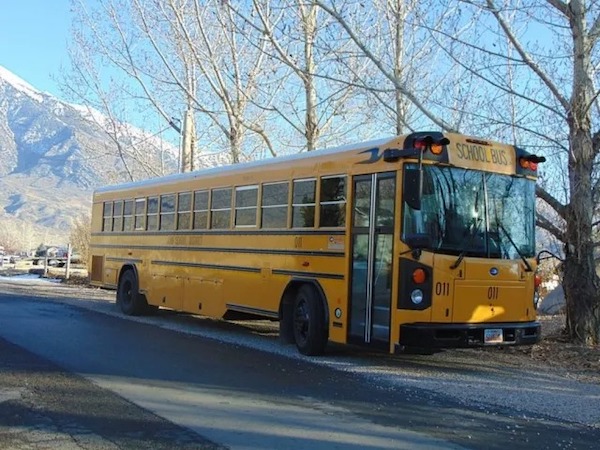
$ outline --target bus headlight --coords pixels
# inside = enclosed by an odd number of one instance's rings
[[[420,304],[423,300],[423,294],[422,290],[418,289],[414,289],[411,293],[410,298],[411,296],[411,301],[416,305]]]

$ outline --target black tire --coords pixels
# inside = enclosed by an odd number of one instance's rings
[[[144,314],[147,310],[147,304],[143,296],[139,293],[137,277],[133,270],[127,270],[120,276],[117,292],[117,304],[123,313],[127,315],[135,316]]]
[[[300,353],[311,356],[323,354],[328,340],[328,331],[323,303],[319,295],[314,287],[304,284],[298,291],[294,300],[293,319],[293,329],[295,342]]]

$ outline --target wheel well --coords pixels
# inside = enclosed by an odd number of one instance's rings
[[[320,284],[317,280],[311,279],[293,278],[288,284],[285,289],[280,301],[279,312],[279,319],[281,322],[280,328],[284,330],[291,331],[293,326],[293,305],[296,294],[300,287],[306,284],[311,285],[317,292],[322,303],[324,314],[325,323],[324,324],[327,334],[329,333],[329,312],[328,303],[324,292]]]
[[[129,270],[133,271],[134,274],[139,283],[138,271],[137,270],[136,266],[133,264],[125,264],[127,265],[123,265],[119,273],[117,284],[120,282],[122,276],[125,272]]]

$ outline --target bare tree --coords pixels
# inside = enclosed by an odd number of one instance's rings
[[[75,219],[71,228],[69,242],[73,245],[73,250],[80,255],[83,262],[87,265],[89,256],[89,247],[91,236],[91,216],[84,214]]]
[[[423,30],[418,19],[425,14],[429,19],[427,29],[441,26],[453,13],[453,9],[436,6],[436,2],[392,0],[376,0],[367,6],[364,2],[353,0],[334,1],[315,0],[318,5],[337,21],[341,33],[345,33],[355,46],[347,55],[339,55],[337,61],[348,71],[353,71],[347,63],[357,58],[370,62],[371,71],[355,75],[352,82],[360,86],[365,96],[375,100],[386,119],[384,129],[392,129],[398,134],[417,128],[433,127],[445,130],[455,130],[458,126],[448,119],[450,108],[440,100],[450,98],[442,93],[456,85],[454,66],[448,58],[443,59],[429,32]],[[463,94],[457,102],[467,97]]]
[[[596,272],[594,230],[598,223],[593,220],[599,198],[600,182],[596,166],[600,149],[600,130],[598,126],[598,90],[596,86],[599,60],[597,43],[600,36],[600,8],[597,2],[550,0],[527,1],[517,5],[513,2],[484,0],[463,2],[466,11],[478,16],[481,24],[496,24],[494,32],[504,37],[506,45],[487,45],[480,39],[452,36],[453,45],[476,47],[479,57],[462,63],[484,80],[495,98],[504,96],[520,105],[519,117],[514,121],[521,139],[539,147],[548,154],[554,164],[543,183],[538,184],[536,193],[552,210],[553,218],[544,213],[539,215],[538,224],[564,243],[563,285],[567,303],[567,329],[573,339],[590,344],[600,344],[600,280]],[[499,76],[497,68],[509,64],[518,72],[515,79]],[[539,33],[546,35],[546,45],[527,32],[534,24]],[[503,119],[499,113],[495,118],[498,124]]]
[[[482,109],[464,108],[463,115],[471,118],[459,127],[464,131],[478,123],[484,125],[487,132],[513,140],[517,138],[542,150],[555,165],[547,170],[536,190],[537,194],[555,213],[556,221],[541,214],[537,223],[565,243],[564,278],[563,282],[567,300],[568,328],[571,338],[594,345],[600,343],[600,284],[594,260],[594,231],[600,224],[594,217],[599,198],[600,183],[596,167],[600,145],[598,92],[595,86],[599,66],[597,43],[600,33],[600,9],[598,3],[581,0],[533,0],[520,2],[488,0],[449,0],[430,7],[444,20],[436,21],[434,16],[421,9],[414,25],[426,30],[452,64],[446,65],[432,59],[430,65],[467,74],[475,82],[469,94]],[[431,123],[445,130],[459,129],[455,124],[444,119],[443,108],[450,106],[424,100],[425,95],[405,81],[383,55],[376,52],[359,28],[354,27],[345,2],[317,0],[318,4],[335,18],[361,51],[379,70],[396,90],[409,101]],[[548,46],[537,40],[535,35],[528,33],[534,23],[543,33]],[[560,186],[561,177],[553,177],[553,171],[567,174],[566,186]]]
[[[4,247],[5,251],[8,253],[18,253],[24,251],[29,251],[33,249],[34,243],[38,236],[33,226],[29,223],[18,219],[11,218],[0,220],[0,246]]]
[[[162,140],[138,129],[126,123],[132,119],[131,110],[139,94],[130,80],[125,79],[106,74],[105,67],[120,68],[113,53],[117,49],[100,21],[98,10],[90,10],[87,4],[78,0],[73,0],[74,12],[78,18],[72,31],[73,38],[69,49],[71,61],[70,71],[63,77],[62,88],[73,101],[84,104],[87,109],[88,120],[104,131],[112,145],[108,146],[104,154],[97,157],[102,158],[118,157],[120,164],[116,167],[123,174],[117,174],[116,180],[145,178],[149,176],[157,176],[172,172],[174,167],[173,149]],[[99,2],[100,11],[110,17],[115,17],[115,5],[111,2]],[[168,127],[166,120],[159,128],[158,134],[162,134]],[[151,96],[146,103],[158,104],[158,99]],[[143,113],[138,111],[136,115],[138,122]]]
[[[258,81],[264,69],[264,56],[262,51],[243,45],[230,10],[219,1],[200,2],[196,1],[169,0],[165,2],[154,0],[134,0],[134,14],[138,19],[140,29],[155,57],[165,74],[163,83],[170,84],[181,91],[187,105],[193,106],[203,121],[215,127],[229,149],[233,162],[239,162],[244,148],[244,141],[248,131],[259,137],[273,155],[274,149],[262,127],[260,114],[249,113],[250,100],[257,92]],[[179,67],[184,63],[183,75]],[[215,141],[223,141],[218,136]]]
[[[339,141],[342,136],[354,129],[347,117],[352,114],[352,102],[356,89],[352,84],[335,80],[335,65],[331,63],[348,44],[348,40],[332,39],[327,29],[331,24],[331,18],[320,9],[314,0],[287,0],[280,2],[272,2],[268,0],[253,0],[253,9],[247,12],[236,3],[230,2],[229,7],[248,24],[268,39],[270,45],[265,50],[268,54],[270,63],[274,68],[282,67],[288,70],[275,73],[285,89],[286,94],[270,99],[269,104],[259,105],[263,109],[273,111],[295,132],[290,136],[288,126],[280,128],[280,137],[287,148],[299,147],[310,151],[324,145],[328,142]],[[298,140],[297,135],[302,135],[303,140]]]

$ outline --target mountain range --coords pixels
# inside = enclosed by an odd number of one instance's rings
[[[178,149],[173,145],[128,124],[113,122],[97,111],[64,101],[48,93],[40,91],[0,65],[0,245],[7,241],[19,240],[19,246],[36,246],[41,242],[53,241],[59,243],[68,240],[68,231],[76,219],[90,213],[92,192],[96,187],[172,173],[177,170]],[[222,156],[204,160],[207,167],[228,163]],[[112,135],[107,132],[107,128],[120,130]]]

